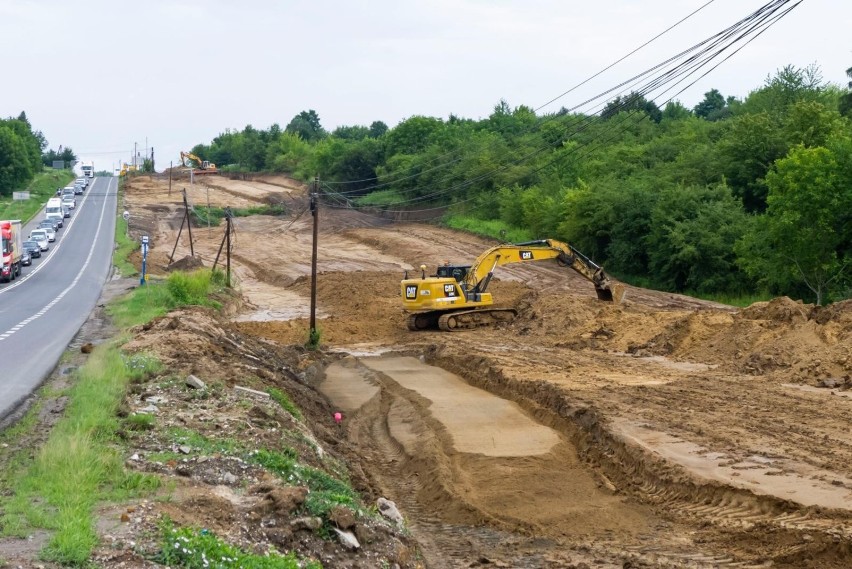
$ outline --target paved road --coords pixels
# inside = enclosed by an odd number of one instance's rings
[[[58,234],[56,242],[30,267],[24,267],[21,277],[8,284],[0,284],[0,419],[9,414],[50,374],[64,351],[93,309],[111,269],[117,197],[117,178],[95,178],[83,194],[77,197],[77,207]],[[42,217],[41,213],[24,231],[24,238]]]

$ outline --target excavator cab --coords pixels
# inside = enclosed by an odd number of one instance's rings
[[[445,265],[437,267],[437,272],[435,276],[441,278],[453,278],[457,282],[462,282],[467,275],[471,267],[470,265],[464,266],[456,266],[445,264]]]

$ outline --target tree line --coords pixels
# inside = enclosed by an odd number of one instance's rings
[[[544,116],[523,105],[513,108],[502,100],[484,120],[412,116],[390,129],[379,120],[368,126],[344,126],[327,133],[314,110],[300,112],[283,130],[278,124],[266,130],[225,131],[209,143],[192,148],[195,154],[232,170],[285,172],[304,180],[321,175],[327,200],[348,205],[408,209],[445,208],[444,221],[466,220],[491,232],[517,230],[531,238],[549,237],[568,241],[625,281],[677,292],[738,295],[760,292],[787,295],[821,303],[852,297],[852,89],[824,82],[818,68],[789,66],[777,71],[741,100],[713,89],[692,109],[674,100],[661,108],[637,92],[617,97],[598,114],[573,113],[564,109]]]
[[[68,148],[44,152],[48,145],[42,131],[34,130],[23,110],[17,118],[0,119],[0,195],[9,196],[13,192],[27,187],[37,173],[41,172],[44,166],[51,166],[54,160],[63,160],[70,167],[76,158],[72,149]]]

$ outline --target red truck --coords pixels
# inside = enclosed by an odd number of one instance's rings
[[[0,268],[0,281],[5,282],[9,282],[21,274],[21,264],[20,262],[23,249],[22,244],[22,226],[20,220],[5,220],[0,222],[0,249],[2,249],[2,268]]]

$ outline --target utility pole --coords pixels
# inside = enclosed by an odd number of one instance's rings
[[[187,197],[186,191],[184,188],[183,193],[183,199],[185,210],[185,214],[187,223],[187,227],[189,236],[191,256],[194,257],[194,247],[192,234],[191,229],[191,223],[190,212]]]
[[[154,157],[154,149],[152,146],[150,151],[151,169],[152,175],[155,171],[154,164],[155,166]]]
[[[168,195],[170,196],[172,188],[172,177],[173,161],[170,162],[169,175],[169,193]]]
[[[319,205],[318,200],[319,176],[317,175],[314,181],[313,190],[310,197],[310,208],[313,218],[313,236],[312,253],[311,276],[311,293],[310,316],[310,338],[316,338],[316,284],[317,262],[318,234],[318,214]]]
[[[132,163],[134,167],[137,166],[137,144],[138,143],[134,142],[134,152],[133,156]]]
[[[231,231],[231,218],[230,211],[226,217],[226,240],[227,244],[226,267],[226,285],[229,289],[231,286],[231,241],[230,237]]]

